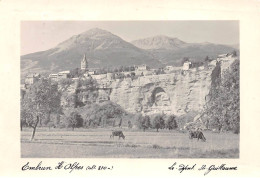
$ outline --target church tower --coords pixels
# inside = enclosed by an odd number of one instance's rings
[[[88,68],[88,64],[85,53],[84,56],[81,62],[81,69],[83,70],[87,70]]]

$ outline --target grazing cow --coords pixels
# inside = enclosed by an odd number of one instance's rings
[[[111,134],[110,138],[113,137],[114,139],[114,136],[119,136],[119,140],[121,136],[124,140],[125,138],[125,137],[122,131],[120,130],[115,130],[117,131],[112,131],[112,136]]]
[[[206,140],[206,139],[201,131],[197,130],[198,131],[191,131],[190,129],[189,133],[189,137],[190,139],[197,138],[199,142],[199,138],[200,139],[205,142]]]

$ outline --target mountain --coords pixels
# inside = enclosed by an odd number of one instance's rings
[[[173,38],[162,35],[158,35],[158,36],[151,37],[138,40],[132,41],[131,43],[137,47],[141,48],[142,49],[161,49],[176,50],[181,48],[187,44],[188,43],[186,43],[182,41],[177,38]]]
[[[72,69],[80,66],[81,59],[85,53],[89,63],[89,67],[96,68],[101,67],[107,67],[112,68],[120,66],[125,66],[145,64],[153,68],[164,67],[162,66],[170,65],[181,66],[183,57],[189,57],[195,62],[199,62],[204,61],[205,57],[208,56],[214,58],[219,54],[231,52],[236,49],[236,48],[225,45],[220,45],[206,42],[204,43],[189,43],[182,41],[177,38],[173,38],[161,35],[138,40],[133,41],[130,43],[125,41],[121,38],[105,30],[94,28],[80,34],[73,36],[57,45],[57,46],[45,51],[37,52],[21,56],[21,72],[22,78],[27,72],[49,73]]]
[[[80,67],[80,62],[85,53],[89,63],[89,67],[109,67],[122,66],[146,64],[152,67],[160,66],[160,62],[152,57],[148,52],[135,46],[130,43],[125,41],[119,37],[107,31],[98,28],[94,28],[87,31],[78,35],[73,36],[67,40],[59,44],[55,47],[48,50],[21,56],[21,66],[22,74],[25,74],[30,68],[30,72],[38,71],[39,72],[55,72]]]
[[[142,39],[132,41],[131,43],[140,48],[146,50],[152,55],[154,59],[158,59],[162,64],[180,66],[182,62],[183,57],[187,57],[191,58],[193,62],[200,62],[204,60],[206,56],[208,56],[212,58],[215,58],[220,54],[231,52],[238,49],[237,47],[232,46],[215,44],[207,42],[201,43],[189,43],[182,41],[177,38],[175,38],[164,36],[153,36],[155,37],[150,37]]]

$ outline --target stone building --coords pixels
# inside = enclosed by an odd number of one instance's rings
[[[58,81],[58,74],[50,74],[49,77],[52,81]]]
[[[224,58],[228,56],[228,54],[220,54],[220,56],[219,54],[217,58]]]
[[[84,70],[88,70],[88,63],[85,53],[84,56],[81,62],[81,69]]]
[[[114,73],[107,73],[107,78],[108,80],[112,80],[116,78],[115,77]]]
[[[98,80],[102,79],[107,78],[107,74],[99,74],[97,75],[91,75],[92,78]]]
[[[163,70],[167,73],[175,71],[181,70],[181,67],[170,66],[166,66]]]
[[[69,78],[70,75],[70,71],[61,71],[63,72],[59,72],[58,75],[58,79],[62,79]]]
[[[135,75],[139,76],[148,75],[152,74],[152,71],[150,71],[150,67],[145,64],[141,65],[135,66]]]
[[[57,81],[61,79],[65,79],[70,77],[70,71],[62,71],[60,72],[56,74],[57,73],[53,74],[50,74],[49,77],[52,81]]]
[[[30,85],[35,83],[35,82],[39,80],[40,76],[38,73],[33,73],[35,74],[30,74],[26,76],[25,80],[25,84],[26,84]]]
[[[183,70],[189,70],[191,68],[192,64],[190,61],[185,61],[183,65]]]
[[[150,67],[145,64],[141,65],[139,65],[135,67],[135,70],[138,71],[143,71],[150,70]]]

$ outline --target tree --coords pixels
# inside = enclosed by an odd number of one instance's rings
[[[151,127],[150,117],[147,115],[143,118],[143,126],[142,124],[143,128],[143,131],[145,131],[145,129],[149,129],[147,128]]]
[[[210,61],[209,60],[209,57],[207,55],[204,60],[206,62]]]
[[[216,66],[213,70],[211,76],[211,90],[210,94],[214,94],[219,87],[221,82],[221,65],[219,61],[218,63],[217,61]]]
[[[73,78],[80,77],[80,69],[78,68],[76,68],[70,71],[70,76]]]
[[[61,115],[64,115],[63,110],[63,108],[61,107],[54,113],[52,113],[52,121],[51,121],[53,125],[54,128],[61,126],[60,125],[61,120],[60,119]]]
[[[130,71],[130,67],[129,66],[125,66],[124,68],[123,66],[123,71],[126,72]]]
[[[119,72],[118,68],[114,68],[113,71],[114,72]]]
[[[237,52],[235,50],[232,52],[232,56],[235,57],[237,56]]]
[[[142,129],[142,125],[143,117],[141,113],[139,113],[135,115],[134,118],[136,124],[139,129]]]
[[[67,88],[72,84],[73,84],[73,82],[71,78],[66,78],[59,80],[58,84],[59,83],[62,87]]]
[[[239,60],[237,60],[230,66],[229,70],[222,73],[222,77],[218,76],[214,77],[216,78],[213,85],[211,86],[210,95],[211,99],[207,102],[205,112],[207,114],[209,121],[208,119],[209,126],[216,127],[221,131],[222,129],[231,130],[235,133],[240,133],[240,97],[239,86],[240,88],[239,79]]]
[[[83,89],[86,90],[95,90],[97,86],[97,81],[95,79],[89,78],[91,79],[81,79],[79,80],[78,89],[79,87],[82,91]]]
[[[118,125],[118,127],[121,127],[122,125],[122,117],[120,117]]]
[[[133,126],[131,121],[129,119],[128,123],[128,127],[130,130]]]
[[[157,75],[161,74],[165,74],[165,70],[164,72],[163,68],[160,68],[156,70],[155,73]]]
[[[21,108],[20,119],[20,130],[22,131],[23,126],[26,126],[24,125],[28,126],[28,122],[34,121],[33,120],[33,115],[30,111],[29,109],[25,108],[26,107],[22,104],[24,103],[22,100],[21,104]]]
[[[160,129],[163,129],[165,126],[165,122],[163,116],[164,115],[159,114],[157,115],[153,118],[152,125],[152,127],[156,129],[158,133],[159,128]]]
[[[86,127],[90,127],[94,126],[99,125],[99,120],[96,113],[97,109],[101,108],[100,107],[98,104],[94,103],[95,104],[88,104],[82,107],[78,108],[77,107],[78,112],[81,116],[83,119],[83,126]]]
[[[222,108],[223,107],[222,111],[224,114],[224,121],[227,126],[229,126],[228,128],[232,129],[234,133],[239,133],[240,131],[240,92],[239,90],[240,86],[240,82],[239,75],[240,65],[239,60],[237,60],[231,65],[230,70],[224,72],[223,75],[223,79],[221,85],[221,92],[224,97],[225,101],[224,100]]]
[[[119,72],[123,72],[124,68],[125,67],[121,66],[119,68]]]
[[[60,107],[60,92],[58,92],[58,88],[57,84],[51,84],[50,80],[43,79],[41,79],[31,86],[24,96],[24,97],[21,101],[21,118],[23,118],[28,126],[33,128],[33,130],[31,140],[33,140],[35,135],[36,129],[38,125],[38,124],[41,120],[45,116],[50,112],[56,112]]]
[[[176,116],[174,115],[170,115],[172,116],[169,116],[165,124],[165,127],[169,129],[169,130],[176,129],[178,126],[176,120]]]
[[[144,117],[143,118],[141,114],[138,114],[136,118],[137,125],[141,130],[142,128],[145,133],[145,130],[149,128],[150,126],[151,128],[150,117],[147,115]]]
[[[134,66],[130,66],[130,71],[134,71],[135,69],[135,67]]]
[[[94,124],[99,126],[101,125],[104,127],[108,125],[109,125],[113,126],[116,120],[119,122],[118,125],[122,125],[122,117],[125,113],[124,109],[120,106],[117,104],[110,101],[105,101],[105,102],[97,104],[95,103],[78,108],[77,108],[79,113],[84,120],[84,125],[85,127],[89,126],[94,125]]]
[[[66,119],[66,125],[67,127],[71,127],[74,132],[74,128],[78,128],[83,126],[83,120],[76,110],[72,110],[72,111]]]
[[[186,61],[189,61],[189,57],[183,57],[182,62],[183,65]]]
[[[51,110],[50,110],[44,114],[39,123],[41,123],[38,125],[42,126],[45,126],[49,124],[51,119],[50,118],[51,114]]]
[[[66,102],[66,106],[69,107],[74,107],[74,109],[77,105],[77,102],[78,98],[76,93],[65,93],[67,94],[63,93],[64,97],[65,95]]]

